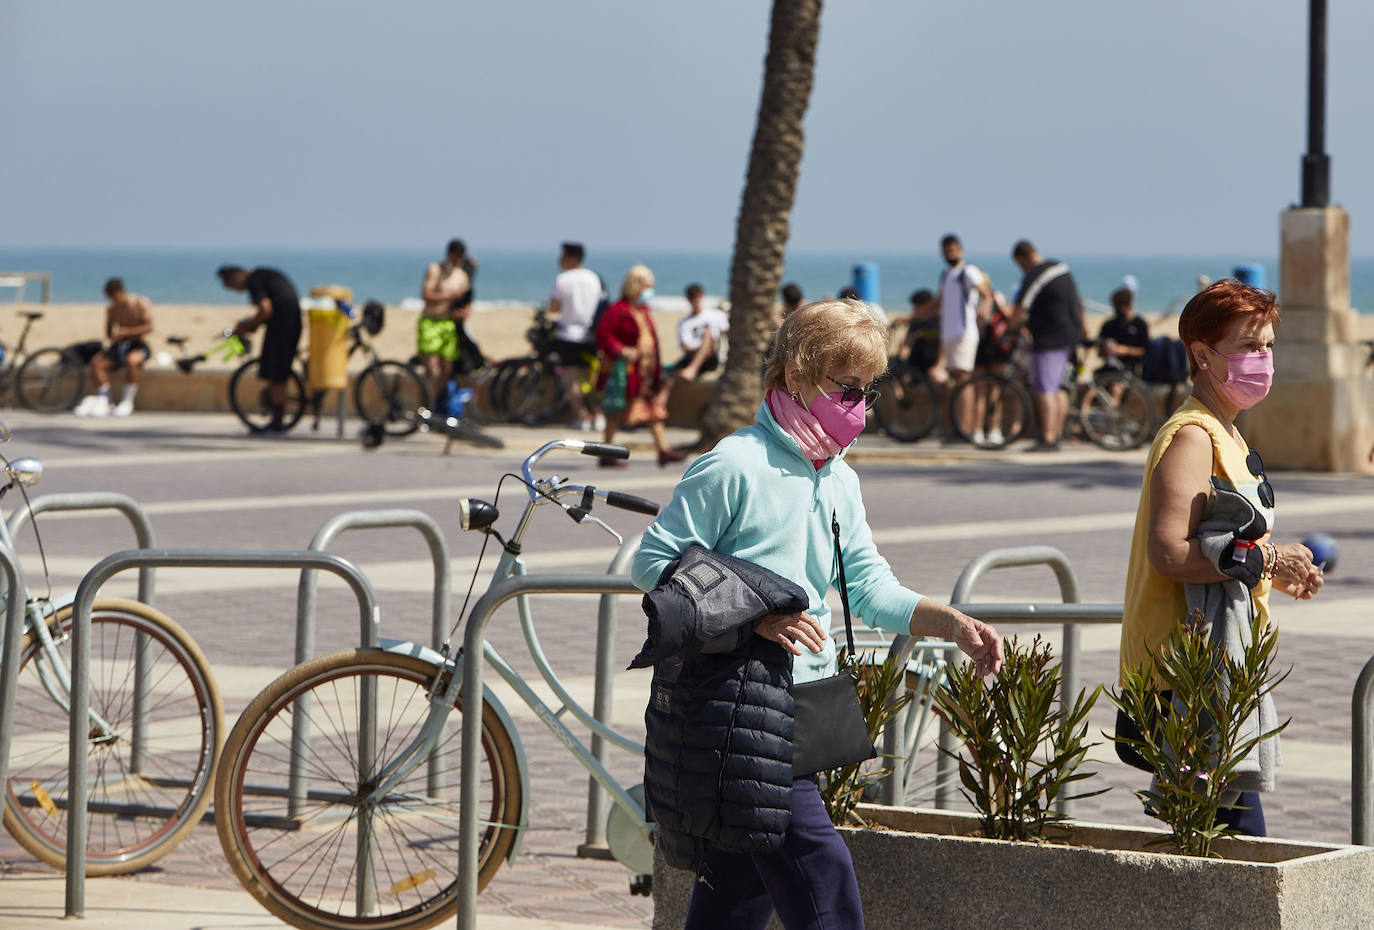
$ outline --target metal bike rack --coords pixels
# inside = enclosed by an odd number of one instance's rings
[[[13,715],[16,696],[25,600],[26,585],[19,560],[10,549],[0,546],[0,572],[3,576],[7,596],[4,625],[3,649],[0,653],[0,789],[7,784],[7,770],[13,727]]]
[[[360,640],[363,647],[378,645],[379,613],[371,583],[355,564],[335,554],[304,550],[133,549],[115,553],[98,562],[81,581],[76,593],[72,632],[72,685],[69,742],[69,815],[67,838],[66,917],[84,917],[88,787],[86,718],[89,714],[90,690],[90,623],[94,599],[100,587],[117,573],[132,568],[270,568],[326,570],[342,577],[357,597],[360,613]],[[362,696],[363,717],[359,732],[364,735],[375,730],[375,721],[368,719],[375,710],[375,696],[365,692]],[[360,745],[360,756],[366,757],[372,746]]]
[[[115,510],[122,514],[132,526],[138,548],[148,549],[156,546],[151,522],[142,507],[132,497],[114,492],[77,492],[44,495],[33,499],[26,508],[15,508],[5,524],[11,540],[40,512]],[[146,634],[139,632],[135,641],[134,697],[130,738],[130,771],[137,774],[143,770],[146,744],[146,709],[149,687],[148,674],[150,641]],[[154,601],[155,573],[153,568],[140,568],[137,600],[152,607]]]
[[[953,605],[962,610],[970,598],[975,584],[986,573],[994,569],[1038,565],[1048,565],[1057,577],[1063,604],[1077,603],[1080,599],[1077,581],[1066,555],[1057,548],[1040,545],[992,549],[979,555],[967,563],[956,582],[951,598]],[[954,738],[943,718],[939,728],[940,753],[937,762],[936,808],[945,808],[953,799],[953,758],[948,754],[955,750]],[[1077,626],[1071,622],[1065,622],[1061,655],[1063,678],[1061,696],[1067,703],[1078,690],[1079,636]],[[1016,619],[1012,616],[1001,616],[1001,622],[1043,622],[1048,619],[1065,619],[1064,608],[1051,608],[1046,605],[1035,605],[1036,616],[1026,619]],[[958,661],[958,650],[948,650],[945,660],[952,665]],[[985,607],[983,614],[969,613],[979,619],[991,620],[992,616]],[[1061,800],[1058,809],[1067,815],[1071,806],[1069,802]],[[1116,622],[1120,620],[1120,609],[1116,613]]]
[[[458,927],[462,930],[477,930],[479,804],[478,791],[481,739],[483,644],[487,623],[496,608],[510,599],[529,594],[642,594],[629,577],[600,574],[539,574],[513,576],[496,583],[473,605],[465,628],[463,661],[462,698],[463,718],[460,801],[458,892]]]
[[[1352,818],[1351,843],[1359,845],[1370,845],[1374,837],[1374,775],[1374,715],[1371,711],[1371,703],[1374,699],[1374,658],[1371,658],[1362,669],[1352,694]]]
[[[11,539],[15,539],[26,524],[39,513],[62,511],[115,510],[124,515],[133,528],[138,549],[150,549],[156,546],[152,525],[145,511],[134,499],[126,495],[112,492],[81,492],[43,495],[33,499],[27,508],[16,508],[9,517],[6,524]],[[139,570],[138,601],[153,606],[155,573],[153,568],[146,567]]]
[[[351,511],[336,515],[321,526],[312,539],[308,549],[315,551],[324,551],[335,537],[345,530],[371,528],[415,527],[427,542],[434,566],[434,583],[432,604],[431,647],[439,649],[447,633],[446,621],[450,607],[450,570],[448,549],[443,535],[436,521],[426,513],[413,509],[379,509],[367,511]],[[302,664],[315,654],[317,571],[302,570],[298,588],[295,664]],[[293,715],[288,810],[290,816],[299,816],[306,799],[305,761],[309,751],[310,721],[307,713]],[[427,786],[432,795],[437,796],[442,789],[443,751],[436,747],[430,758]],[[300,699],[308,707],[309,696]]]
[[[593,717],[607,726],[611,724],[615,667],[615,642],[618,629],[618,595],[603,594],[599,601]],[[585,858],[612,859],[605,837],[605,826],[610,798],[594,777],[590,776],[585,843],[577,848],[577,856]],[[643,535],[641,531],[625,539],[607,569],[607,575],[626,575]],[[606,766],[609,748],[600,734],[593,732],[590,744],[591,753],[600,764]]]
[[[447,634],[446,622],[450,609],[450,577],[449,554],[442,531],[434,519],[422,511],[411,509],[380,509],[347,512],[336,515],[321,526],[312,539],[308,548],[315,551],[325,551],[335,537],[348,529],[413,527],[419,531],[428,545],[434,568],[434,583],[432,605],[431,646],[438,650]],[[305,570],[301,574],[298,590],[295,661],[298,665],[314,655],[317,571]]]

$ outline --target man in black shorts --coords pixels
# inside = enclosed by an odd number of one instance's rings
[[[301,314],[297,292],[290,280],[280,271],[269,268],[255,268],[251,272],[239,266],[226,265],[217,269],[217,274],[226,289],[247,292],[255,314],[238,322],[233,332],[242,338],[267,324],[259,362],[259,375],[269,383],[269,406],[272,421],[261,432],[272,434],[284,434],[285,387],[294,361],[301,332]]]
[[[77,416],[129,416],[132,412],[142,367],[151,354],[146,338],[153,329],[151,305],[147,297],[127,292],[121,278],[115,277],[105,282],[104,293],[110,299],[106,309],[105,330],[108,344],[89,359],[89,368],[97,392],[84,398],[74,411]],[[110,402],[110,372],[121,367],[128,369],[122,400],[114,406]]]

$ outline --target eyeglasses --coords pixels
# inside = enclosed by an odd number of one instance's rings
[[[864,387],[857,387],[845,384],[827,375],[826,379],[843,389],[840,400],[841,405],[851,409],[862,401],[866,409],[871,409],[880,395],[880,391],[872,386]]]
[[[1259,499],[1262,505],[1268,508],[1273,508],[1275,504],[1274,490],[1267,478],[1262,460],[1258,452],[1251,448],[1246,459],[1246,465],[1251,474],[1259,479],[1257,491]]]

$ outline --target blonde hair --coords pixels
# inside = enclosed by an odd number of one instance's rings
[[[870,380],[879,377],[887,368],[888,323],[881,311],[862,301],[850,299],[816,301],[802,306],[788,315],[773,337],[764,374],[765,388],[787,390],[786,371],[790,362],[802,377],[813,384],[822,384],[827,372],[839,367],[849,367],[870,373]]]
[[[651,270],[644,264],[636,264],[628,270],[621,287],[621,297],[628,301],[632,301],[647,288],[652,287],[654,283],[654,276]]]

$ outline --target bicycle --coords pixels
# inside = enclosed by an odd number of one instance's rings
[[[490,375],[478,379],[477,396],[486,398],[492,416],[527,425],[542,425],[566,420],[572,412],[561,374],[563,366],[555,347],[556,325],[541,308],[535,312],[533,324],[525,334],[533,352],[529,356],[503,361],[490,370]],[[600,362],[594,346],[590,345],[582,355],[587,373],[578,386],[590,410],[590,396],[594,394]]]
[[[230,734],[216,782],[217,829],[227,859],[242,884],[275,916],[299,928],[424,928],[451,918],[458,908],[458,834],[461,726],[461,653],[386,640],[381,647],[346,650],[300,664],[274,681],[249,704]],[[527,650],[563,708],[553,711],[488,641],[483,644],[484,658],[613,798],[608,834],[612,855],[637,874],[631,888],[647,894],[653,849],[640,786],[622,787],[560,719],[566,710],[608,742],[642,757],[643,747],[601,723],[571,697],[549,665],[537,638],[526,599],[521,597],[519,614]],[[500,515],[495,504],[467,498],[459,503],[460,528],[496,538],[503,548],[491,584],[527,572],[519,554],[535,509],[547,504],[563,508],[577,523],[595,523],[619,540],[619,534],[590,513],[596,500],[638,513],[657,514],[657,504],[632,495],[571,484],[562,476],[535,477],[534,468],[547,453],[563,449],[601,457],[628,458],[628,448],[600,443],[560,440],[544,444],[522,462],[520,477],[529,497],[509,539],[493,528]],[[489,690],[483,689],[481,752],[479,888],[487,886],[504,860],[513,858],[528,820],[529,772],[511,716]]]
[[[937,425],[941,410],[936,389],[925,371],[906,360],[896,356],[890,358],[886,375],[881,386],[881,393],[872,410],[879,425],[891,438],[903,442],[915,442],[927,436]]]
[[[23,311],[19,314],[25,321],[14,351],[0,344],[0,392],[13,391],[23,406],[36,412],[51,413],[72,409],[84,393],[87,361],[100,348],[99,343],[77,343],[65,348],[53,347],[41,348],[26,356],[25,349],[28,336],[35,322],[45,314],[35,311]]]
[[[1124,368],[1103,368],[1084,379],[1085,366],[1078,352],[1073,351],[1060,388],[1070,396],[1064,432],[1076,431],[1103,449],[1121,451],[1137,448],[1153,435],[1155,423],[1155,405],[1152,392],[1140,378]],[[953,423],[956,434],[980,448],[997,449],[1012,444],[1039,421],[1030,396],[1025,349],[1019,346],[1008,363],[975,374],[952,392],[951,405],[956,409],[962,391],[972,391],[975,399],[973,432],[965,431],[957,421]],[[1079,347],[1095,346],[1095,341],[1083,341]]]
[[[194,827],[206,810],[224,728],[222,703],[207,660],[190,636],[165,614],[143,603],[117,598],[97,598],[91,614],[90,705],[87,750],[90,771],[86,871],[87,876],[119,874],[143,868],[170,852]],[[69,659],[74,593],[55,599],[11,591],[11,595],[25,597],[25,616],[19,656],[12,738],[3,802],[3,825],[23,848],[46,864],[65,871],[67,859]],[[42,475],[42,462],[33,458],[4,460],[5,468],[0,497],[17,486],[23,495]],[[8,526],[0,520],[0,545],[14,549]],[[9,431],[0,423],[0,441],[9,441]]]
[[[407,414],[429,405],[429,394],[424,378],[407,363],[380,359],[363,334],[376,335],[383,326],[382,305],[368,302],[360,321],[348,328],[347,359],[361,351],[367,358],[367,363],[354,379],[352,395],[356,414],[370,424],[380,424],[385,434],[394,437],[409,435],[419,428],[419,424]],[[269,383],[259,375],[259,358],[249,358],[235,370],[229,381],[229,403],[235,415],[252,430],[264,430],[271,422],[272,414],[269,395]],[[308,408],[312,414],[312,430],[317,431],[320,424],[324,391],[308,391],[307,353],[301,352],[287,377],[282,425],[289,430],[298,423]],[[177,360],[181,371],[188,372],[200,361],[217,353],[229,360],[248,352],[248,345],[230,331],[221,334],[222,341],[206,353]],[[173,337],[167,341],[185,347],[185,337]]]

